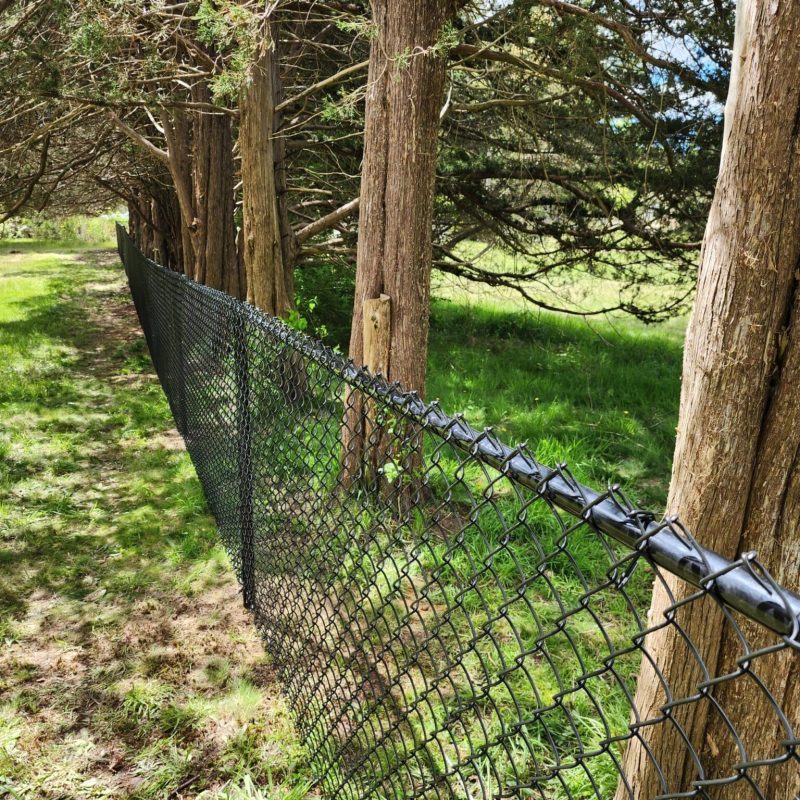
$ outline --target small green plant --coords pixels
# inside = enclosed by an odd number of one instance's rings
[[[353,35],[356,37],[364,37],[367,41],[371,41],[377,37],[378,33],[378,28],[374,21],[367,17],[362,17],[355,19],[338,19],[335,23],[337,28],[342,31]]]
[[[286,318],[286,321],[288,325],[298,331],[305,332],[308,328],[308,319],[300,312],[295,308],[290,310]]]

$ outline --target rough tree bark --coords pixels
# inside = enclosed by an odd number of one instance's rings
[[[243,203],[243,233],[244,263],[247,276],[247,299],[268,313],[284,317],[293,305],[293,287],[291,277],[291,266],[283,243],[276,183],[276,161],[274,129],[275,92],[272,42],[265,38],[257,58],[251,66],[240,100],[240,114],[239,147],[241,159]]]
[[[282,112],[278,109],[284,98],[284,88],[280,69],[282,54],[278,22],[272,22],[270,29],[273,44],[271,61],[272,73],[273,110],[273,149],[275,181],[282,254],[287,294],[292,305],[294,304],[294,285],[293,272],[297,257],[298,243],[290,221],[286,152],[286,138],[281,133],[283,118]]]
[[[792,0],[740,0],[719,178],[705,236],[697,296],[685,346],[680,418],[668,510],[677,513],[701,543],[731,557],[753,548],[777,579],[797,591],[800,561],[800,179],[800,4]],[[616,797],[643,800],[669,791],[688,791],[699,774],[672,722],[642,728],[627,750],[623,766],[631,787],[620,786]],[[751,759],[783,754],[778,720],[754,682],[746,677],[718,686],[714,697],[729,712]],[[732,776],[741,756],[725,723],[709,702],[701,700],[674,711],[697,751],[702,753],[706,777]],[[733,671],[742,647],[718,611],[694,605],[679,618],[714,675]],[[691,696],[702,678],[690,653],[671,625],[647,637],[646,644],[677,698]],[[761,664],[759,669],[797,730],[800,725],[800,669],[788,653]],[[789,800],[800,795],[800,770],[794,760],[779,769],[753,773],[769,800]],[[657,718],[666,698],[651,663],[643,662],[635,700],[643,720]],[[742,780],[728,786],[708,790],[711,797],[730,799],[756,796]],[[661,623],[670,600],[666,590],[657,584],[650,612],[650,624]],[[754,647],[776,638],[752,625],[744,626]],[[691,593],[679,580],[667,581],[677,601]],[[664,770],[661,781],[654,761]]]
[[[194,205],[198,245],[195,250],[198,280],[211,287],[223,290],[236,297],[243,297],[246,289],[241,284],[236,253],[236,233],[234,217],[235,198],[234,191],[233,140],[230,119],[227,114],[203,113],[195,114],[193,128],[193,173]],[[207,84],[199,82],[193,87],[192,94],[194,102],[210,103],[212,98]]]
[[[175,192],[169,182],[165,181],[157,186],[153,185],[149,187],[149,213],[148,218],[153,230],[153,260],[172,270],[183,271],[180,209]]]
[[[163,110],[161,119],[167,145],[168,166],[177,198],[181,221],[181,251],[183,255],[183,271],[190,279],[199,280],[198,252],[202,250],[201,233],[198,229],[198,222],[195,216],[192,183],[191,154],[191,122],[188,114],[176,110],[171,116]]]
[[[168,150],[161,154],[166,161],[173,182],[181,223],[180,249],[185,274],[196,281],[227,292],[237,297],[243,297],[245,292],[245,278],[237,258],[234,207],[233,143],[230,118],[225,114],[203,113],[191,114],[176,110],[169,114],[164,109],[161,119]],[[197,102],[210,102],[208,87],[201,82],[194,87],[193,96]]]
[[[371,45],[367,98],[355,296],[349,355],[358,365],[364,362],[363,321],[363,302],[387,294],[393,303],[387,378],[423,394],[425,386],[432,245],[432,217],[439,120],[446,74],[446,57],[436,46],[445,23],[453,16],[459,3],[455,0],[372,0],[373,19],[377,33]],[[343,474],[350,479],[360,470],[363,446],[363,410],[355,395],[350,395],[343,431]]]

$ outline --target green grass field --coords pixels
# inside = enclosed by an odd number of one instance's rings
[[[80,245],[0,241],[0,645],[0,796],[4,800],[218,798],[250,800],[306,796],[310,784],[307,766],[259,639],[242,607],[237,585],[218,540],[190,461],[172,425],[168,407],[153,373],[115,254],[80,251]]]
[[[114,255],[32,243],[0,243],[0,365],[6,377],[0,387],[3,427],[0,443],[0,561],[0,782],[9,797],[251,798],[301,796],[309,791],[309,768],[297,743],[259,642],[243,611],[227,560],[218,544],[196,477],[173,427],[123,286],[124,277]],[[499,302],[474,302],[451,294],[433,303],[428,392],[450,411],[463,410],[474,427],[489,425],[508,443],[525,440],[543,463],[568,463],[577,478],[597,487],[619,480],[633,499],[657,509],[665,500],[676,423],[680,367],[679,328],[649,329],[617,319],[591,324],[553,315],[522,313]],[[602,655],[590,620],[578,633],[587,663]],[[575,557],[587,576],[601,567],[593,549],[579,541]],[[609,692],[607,713],[617,727],[626,726],[627,705]],[[557,575],[559,593],[568,598],[581,593],[577,580],[566,571]],[[625,607],[609,600],[608,613],[620,636],[626,636]],[[525,636],[537,636],[521,605],[515,623]],[[545,664],[536,680],[545,692],[557,690]],[[427,570],[440,568],[447,546],[431,550]],[[558,612],[552,598],[536,595],[542,616]],[[449,560],[451,570],[469,575],[471,561]],[[387,559],[387,542],[374,540],[375,560]],[[592,736],[592,709],[576,707]],[[530,689],[522,682],[514,691],[535,705]],[[600,776],[612,787],[616,776],[609,763]],[[492,603],[503,601],[489,584],[481,589]],[[646,603],[646,583],[639,584],[641,602]],[[574,655],[564,650],[564,669]],[[510,562],[509,585],[517,578]]]
[[[636,501],[659,510],[665,504],[674,443],[680,382],[681,346],[672,335],[621,321],[595,323],[590,329],[583,321],[551,314],[526,315],[516,312],[440,300],[433,305],[427,395],[439,398],[446,409],[463,411],[473,427],[493,426],[497,434],[509,444],[526,440],[541,461],[551,465],[567,461],[577,478],[602,489],[610,482],[620,482]]]
[[[538,311],[511,289],[493,288],[436,273],[433,280],[434,307],[429,393],[443,397],[454,407],[465,410],[475,425],[493,424],[501,437],[512,442],[527,440],[544,463],[568,462],[576,476],[600,489],[610,482],[622,482],[633,499],[658,511],[665,505],[677,418],[682,345],[687,319],[683,314],[650,327],[623,313],[589,319]],[[532,293],[557,306],[586,311],[618,304],[622,288],[616,280],[580,274],[552,279],[548,285],[528,286]],[[482,267],[511,273],[528,267],[524,259],[493,248],[481,258]],[[664,287],[642,286],[642,297],[662,301],[669,297]],[[460,246],[466,258],[476,256],[482,249],[477,243],[465,242]],[[492,409],[486,398],[498,398]]]

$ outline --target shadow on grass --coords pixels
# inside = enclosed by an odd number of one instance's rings
[[[127,564],[139,574],[143,589],[151,577],[143,563],[160,553],[205,552],[215,539],[200,487],[181,448],[143,447],[155,434],[171,432],[172,422],[158,384],[141,370],[149,365],[144,344],[129,313],[125,322],[128,330],[117,330],[112,337],[107,329],[128,305],[127,292],[119,286],[119,267],[94,264],[92,277],[118,281],[111,288],[92,291],[91,311],[85,293],[76,290],[85,268],[76,268],[73,275],[50,277],[45,295],[36,295],[15,304],[19,319],[0,323],[0,339],[9,350],[28,354],[11,366],[11,377],[0,389],[0,402],[6,404],[9,427],[24,436],[23,446],[5,459],[0,477],[11,498],[24,498],[24,522],[12,548],[0,554],[4,567],[17,577],[12,591],[4,593],[5,604],[11,604],[17,613],[24,607],[25,586],[20,586],[19,576],[28,575],[28,588],[57,590],[77,598],[89,593],[82,581],[88,571],[99,572],[111,580],[119,569],[101,556],[112,547],[134,551],[140,562]],[[65,535],[65,529],[84,517],[91,521],[101,503],[112,515]],[[129,381],[109,383],[109,375],[129,376]],[[191,540],[199,535],[203,546],[199,547]]]

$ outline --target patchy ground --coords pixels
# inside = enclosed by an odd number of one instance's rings
[[[0,707],[0,798],[123,798],[226,798],[234,800],[306,796],[310,789],[308,769],[258,637],[242,607],[235,578],[220,547],[199,486],[150,365],[116,257],[109,252],[47,252],[46,248],[0,242]]]

